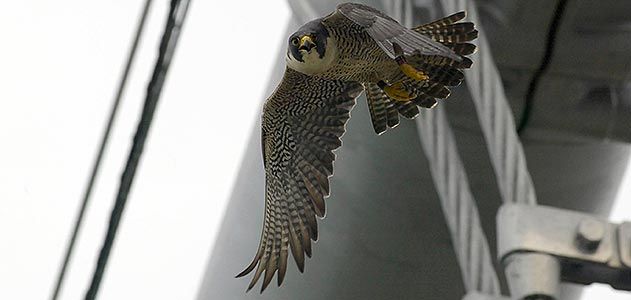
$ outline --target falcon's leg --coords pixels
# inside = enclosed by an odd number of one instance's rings
[[[391,85],[382,80],[377,82],[377,84],[391,99],[398,101],[409,101],[416,98],[417,94],[409,87],[404,84],[403,81],[396,82]]]
[[[400,70],[407,76],[417,81],[425,81],[430,78],[422,71],[418,70],[408,63],[405,57],[402,49],[397,43],[393,43],[393,46],[395,54],[395,60],[399,66]]]

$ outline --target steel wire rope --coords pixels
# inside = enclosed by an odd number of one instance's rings
[[[117,196],[111,214],[106,235],[97,262],[88,291],[86,292],[85,299],[95,299],[104,273],[127,199],[144,146],[146,139],[161,92],[164,84],[168,69],[171,63],[181,30],[187,14],[190,0],[171,0],[166,26],[160,43],[158,55],[151,80],[148,85],[144,106],[131,149],[121,180]]]
[[[416,121],[422,147],[428,160],[433,180],[441,202],[441,206],[449,229],[465,287],[467,292],[476,291],[488,294],[499,295],[501,290],[486,236],[482,229],[479,215],[473,194],[470,189],[465,169],[457,150],[457,145],[443,108],[439,107],[434,109],[425,111]],[[392,15],[399,18],[403,24],[410,28],[413,24],[413,2],[409,0],[399,0],[386,5]]]
[[[142,9],[135,33],[134,38],[130,47],[126,63],[117,88],[117,91],[112,104],[107,122],[103,133],[98,151],[94,161],[88,182],[84,191],[80,207],[76,217],[63,260],[59,271],[51,298],[53,300],[57,299],[62,288],[68,266],[72,257],[76,240],[81,228],[85,214],[101,164],[118,111],[121,101],[134,60],[136,56],[137,49],[145,26],[148,13],[152,4],[152,0],[146,0]]]
[[[515,122],[505,94],[502,81],[494,61],[489,44],[482,27],[474,1],[468,0],[442,0],[443,7],[446,13],[467,10],[467,20],[475,23],[480,34],[477,40],[478,51],[471,56],[475,64],[465,74],[466,81],[488,149],[491,163],[495,172],[497,182],[503,202],[509,203],[536,204],[536,198],[535,189],[528,169],[522,144],[515,129]]]

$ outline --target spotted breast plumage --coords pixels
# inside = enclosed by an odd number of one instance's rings
[[[463,11],[430,23],[409,29],[376,9],[360,4],[346,3],[338,6],[333,13],[305,24],[289,37],[286,60],[287,66],[282,81],[264,105],[262,120],[262,148],[265,172],[265,208],[263,229],[259,246],[252,263],[236,277],[241,277],[255,270],[248,291],[263,276],[262,292],[277,272],[278,286],[283,282],[288,262],[288,253],[291,252],[299,270],[303,272],[305,256],[312,257],[311,241],[318,238],[317,219],[325,216],[325,199],[329,194],[329,177],[333,175],[334,150],[340,147],[346,124],[357,97],[365,90],[373,128],[378,135],[399,124],[399,114],[407,118],[415,118],[419,113],[419,107],[431,108],[441,99],[447,98],[450,92],[448,87],[459,85],[464,77],[462,70],[471,66],[472,61],[465,56],[474,52],[475,46],[469,42],[477,38],[477,32],[471,22],[458,22],[466,16]]]

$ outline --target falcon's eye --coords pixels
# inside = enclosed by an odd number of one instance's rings
[[[298,46],[300,41],[301,40],[297,37],[295,37],[290,40],[292,41],[290,41],[293,46]]]

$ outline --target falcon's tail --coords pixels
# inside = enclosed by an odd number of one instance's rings
[[[428,36],[434,40],[441,43],[449,48],[462,57],[462,61],[456,61],[447,57],[437,56],[423,56],[419,55],[411,57],[412,63],[416,65],[422,70],[429,74],[430,79],[430,83],[446,86],[455,86],[459,85],[464,77],[461,70],[469,68],[472,64],[472,60],[465,56],[472,54],[475,50],[476,46],[470,42],[478,37],[478,32],[472,22],[459,22],[467,15],[462,11],[430,23],[413,28],[413,30],[424,35]],[[431,88],[438,89],[436,86]]]
[[[472,41],[477,38],[478,32],[472,22],[457,22],[465,18],[466,14],[464,10],[436,21],[413,28],[414,31],[430,37],[434,40],[439,42],[451,48],[457,54],[464,56],[473,53],[475,49],[475,45],[466,42]]]
[[[378,134],[385,132],[389,128],[395,128],[399,123],[399,114],[400,114],[407,118],[414,118],[419,114],[419,110],[415,104],[411,101],[402,102],[394,100],[387,96],[383,90],[376,84],[372,83],[366,83],[365,88],[367,101],[374,131]]]
[[[380,134],[399,124],[398,113],[407,118],[413,118],[420,112],[416,106],[431,108],[436,105],[438,99],[446,99],[450,94],[449,87],[458,86],[464,78],[463,69],[469,68],[472,64],[472,60],[466,56],[472,54],[477,47],[469,42],[477,38],[478,32],[472,22],[459,22],[467,15],[463,11],[412,29],[417,32],[427,36],[453,50],[459,56],[463,59],[459,61],[442,56],[414,55],[408,58],[408,63],[429,76],[429,81],[419,82],[405,76],[393,81],[402,80],[407,87],[415,90],[418,97],[410,101],[404,102],[391,99],[374,84],[369,84],[365,88],[374,131]]]

